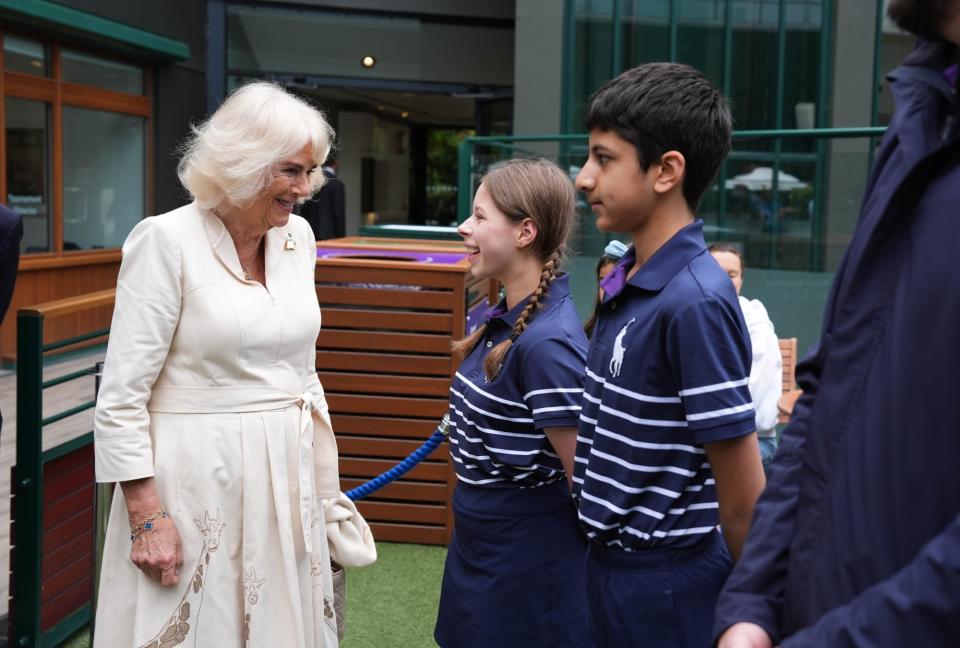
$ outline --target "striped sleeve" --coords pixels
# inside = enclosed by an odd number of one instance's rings
[[[739,437],[755,430],[754,410],[749,389],[749,375],[751,363],[750,341],[738,307],[722,299],[709,297],[695,301],[678,312],[669,325],[667,355],[679,389],[687,425],[696,443],[701,444]]]
[[[530,409],[536,429],[541,429],[553,427],[575,427],[579,424],[586,360],[586,350],[565,337],[550,337],[538,341],[528,349],[522,365],[523,400]]]

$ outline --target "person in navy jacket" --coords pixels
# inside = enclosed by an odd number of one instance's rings
[[[957,77],[960,36],[960,0],[892,0],[888,13],[899,25],[921,37],[915,49],[889,78],[898,109],[878,150],[854,236],[838,270],[829,297],[820,342],[797,370],[798,381],[803,390],[772,467],[769,485],[758,503],[742,557],[729,579],[716,607],[715,634],[721,648],[784,646],[851,647],[886,646],[960,646],[960,433],[960,371],[960,264],[957,257],[960,229],[960,108]]]
[[[2,322],[11,300],[18,271],[19,247],[23,234],[22,218],[18,213],[0,204],[0,324]],[[0,413],[0,431],[3,423],[2,413]]]

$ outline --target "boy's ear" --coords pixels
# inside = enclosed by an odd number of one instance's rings
[[[517,248],[525,248],[530,246],[534,241],[538,233],[538,228],[536,223],[530,218],[525,218],[520,224],[517,231]]]
[[[661,194],[665,194],[675,188],[673,187],[681,188],[685,172],[685,158],[679,151],[671,150],[662,155],[657,166],[658,174],[654,183],[654,191]]]

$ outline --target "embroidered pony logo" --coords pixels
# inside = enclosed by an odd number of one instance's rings
[[[623,327],[616,336],[611,360],[609,364],[609,371],[613,377],[619,377],[624,359],[624,355],[626,348],[623,343],[628,327],[635,322],[635,318],[631,318]]]

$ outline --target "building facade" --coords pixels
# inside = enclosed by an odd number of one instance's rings
[[[0,198],[23,215],[26,227],[15,307],[109,287],[115,282],[121,243],[137,219],[177,207],[187,198],[176,178],[177,149],[193,122],[203,119],[231,89],[252,79],[272,79],[325,109],[339,136],[339,173],[346,187],[348,235],[374,223],[451,224],[457,221],[456,195],[472,187],[458,187],[456,150],[466,136],[498,136],[510,147],[475,149],[471,164],[475,179],[489,161],[530,151],[556,156],[574,175],[585,153],[582,120],[589,93],[624,69],[647,61],[674,60],[697,66],[731,98],[739,137],[721,178],[705,199],[702,212],[710,238],[735,242],[747,256],[746,294],[765,299],[782,336],[800,336],[802,346],[813,341],[831,274],[852,232],[875,137],[798,136],[810,129],[871,127],[884,124],[893,110],[882,76],[909,50],[910,40],[883,20],[883,0],[491,0],[467,3],[456,0],[352,0],[246,1],[0,0],[3,75],[0,79]],[[592,290],[592,262],[606,240],[585,214],[574,267],[583,296]],[[9,316],[0,330],[0,357],[10,360],[15,352],[15,317]],[[541,135],[544,141],[519,146],[509,137]]]

